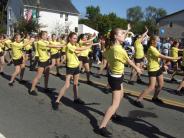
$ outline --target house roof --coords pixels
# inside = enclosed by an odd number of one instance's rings
[[[161,21],[162,20],[170,17],[181,13],[184,12],[184,8],[183,10],[181,10],[177,12],[170,14],[159,19],[158,21]]]
[[[39,8],[45,10],[43,9],[57,12],[63,12],[73,14],[79,14],[79,12],[72,3],[71,0],[22,0],[22,1],[24,5],[24,6],[29,7],[34,7],[34,8],[38,7],[37,1],[40,1]]]

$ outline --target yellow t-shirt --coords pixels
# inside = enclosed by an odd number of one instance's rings
[[[182,58],[182,66],[184,66],[184,51],[183,49]]]
[[[66,50],[66,46],[61,48],[61,52],[64,52],[65,54]],[[66,41],[62,40],[61,40],[60,44],[62,45],[66,45]]]
[[[134,44],[135,48],[135,57],[136,59],[140,59],[144,57],[144,50],[143,45],[142,45],[140,40],[138,39],[137,39]]]
[[[15,42],[11,43],[12,54],[12,58],[15,60],[16,60],[20,59],[23,55],[23,43],[22,42],[16,43],[18,42]]]
[[[29,44],[27,45],[23,48],[27,51],[31,49],[32,49],[32,44]],[[29,43],[29,39],[24,39],[24,43],[25,45],[28,41]]]
[[[84,57],[88,57],[89,52],[91,51],[90,48],[85,50],[84,50],[80,52],[80,56]],[[80,39],[79,44],[79,46],[82,47],[86,47],[86,46]]]
[[[149,47],[147,54],[148,64],[148,71],[156,71],[160,69],[160,64],[159,59],[160,53],[155,47],[151,46],[150,45],[150,49]]]
[[[77,56],[75,51],[77,47],[76,46],[71,44],[72,43],[68,43],[66,47],[66,53],[67,67],[71,68],[75,68],[79,66],[80,63]]]
[[[49,45],[49,42],[45,40],[39,40],[37,43],[37,48],[39,57],[39,61],[42,62],[47,62],[45,61],[49,60],[50,56],[48,52],[49,48],[50,47],[46,47]]]
[[[57,54],[59,52],[59,48],[50,48],[51,52],[51,55]],[[60,45],[60,42],[54,41],[53,41],[48,42],[52,45]]]
[[[4,44],[2,43],[0,43],[0,53],[3,52]]]
[[[34,48],[35,52],[34,50],[35,54],[35,57],[38,57],[39,56],[37,48],[38,41],[34,41]]]
[[[104,52],[104,56],[107,60],[107,62],[108,62],[110,66],[110,70],[112,74],[118,74],[116,75],[124,74],[124,64],[126,64],[129,59],[128,55],[124,48],[123,49],[121,45],[115,45],[113,46]]]
[[[175,58],[179,57],[178,56],[179,49],[175,47],[172,47],[171,50],[171,56]],[[173,60],[175,62],[178,60]]]
[[[6,40],[5,40],[4,44],[5,42],[5,50],[9,49],[10,48],[11,48],[10,44],[13,42],[9,39],[8,39]]]

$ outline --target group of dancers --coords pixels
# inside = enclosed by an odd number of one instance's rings
[[[107,86],[111,88],[112,92],[112,103],[108,108],[97,131],[102,135],[106,137],[111,137],[112,133],[107,130],[106,126],[111,118],[117,119],[116,111],[117,111],[124,94],[123,81],[125,68],[125,64],[131,65],[132,70],[129,83],[133,86],[137,77],[137,82],[142,83],[141,75],[144,71],[144,62],[146,58],[148,63],[146,68],[148,72],[149,83],[147,87],[138,97],[134,102],[134,105],[143,109],[144,106],[142,102],[145,96],[154,91],[155,91],[152,101],[162,103],[162,99],[157,98],[164,84],[163,71],[167,70],[169,65],[172,63],[174,70],[172,77],[173,78],[177,71],[178,67],[178,61],[182,60],[181,68],[184,72],[184,58],[178,56],[178,52],[183,50],[178,48],[180,42],[176,41],[174,42],[171,50],[172,56],[167,56],[161,53],[157,48],[158,36],[148,36],[149,29],[145,26],[145,32],[137,37],[134,44],[135,53],[132,60],[128,55],[123,45],[131,29],[130,23],[129,25],[128,23],[126,31],[120,28],[116,28],[111,31],[109,35],[100,37],[98,42],[94,44],[94,40],[97,36],[96,35],[84,34],[78,36],[77,33],[71,32],[68,36],[64,35],[58,38],[55,33],[48,37],[47,31],[42,31],[36,36],[30,36],[29,34],[23,35],[16,33],[12,39],[0,34],[0,74],[4,75],[3,70],[4,72],[5,60],[9,65],[12,61],[15,67],[8,84],[12,87],[15,85],[14,83],[17,76],[20,75],[20,83],[25,83],[23,78],[26,65],[29,60],[30,62],[29,66],[31,71],[36,70],[36,74],[28,91],[29,95],[37,96],[36,86],[44,73],[44,84],[45,92],[49,92],[51,91],[48,86],[50,70],[56,66],[57,75],[60,75],[59,70],[60,65],[65,63],[66,69],[65,83],[60,90],[57,98],[53,103],[53,108],[58,111],[61,100],[69,88],[71,79],[73,79],[74,104],[85,104],[85,102],[78,97],[78,87],[79,75],[82,70],[86,71],[87,83],[91,84],[90,76],[92,59],[89,56],[94,46],[99,45],[102,53],[102,57],[98,74],[98,78],[103,70],[107,67],[107,74],[108,82]],[[180,95],[182,94],[182,88],[184,85],[184,79],[177,88],[176,93]],[[143,46],[143,42],[145,39],[149,39],[146,52]],[[5,58],[9,56],[9,61]],[[162,65],[159,63],[162,62]]]

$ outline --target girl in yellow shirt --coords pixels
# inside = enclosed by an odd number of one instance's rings
[[[3,35],[0,35],[0,75],[4,75],[3,71],[5,62],[4,57],[4,53],[5,43],[4,42],[5,40]]]
[[[144,52],[144,48],[142,44],[143,40],[144,42],[145,37],[147,37],[148,30],[147,27],[145,27],[146,31],[140,36],[138,37],[134,44],[135,48],[135,52],[134,59],[135,65],[140,68],[143,69],[144,63],[144,59],[145,57]],[[138,73],[136,71],[132,69],[131,75],[130,78],[129,84],[133,85],[136,77],[137,77],[137,83],[142,83],[142,81],[140,77],[140,74],[136,74]]]
[[[126,51],[125,50],[122,46],[121,44],[123,43],[126,37],[126,36],[130,29],[130,25],[129,24],[127,30],[123,30],[119,28],[113,29],[110,34],[107,44],[107,45],[111,47],[104,53],[105,58],[106,58],[109,65],[109,69],[108,82],[110,86],[112,89],[112,103],[110,107],[108,108],[102,121],[98,130],[98,133],[106,137],[111,137],[112,135],[106,128],[107,124],[111,118],[115,113],[117,110],[119,106],[124,93],[123,90],[123,85],[122,85],[124,73],[124,64],[128,63],[129,64],[139,73],[141,73],[141,69],[136,66],[129,58]]]
[[[66,59],[66,42],[67,36],[66,35],[62,35],[60,38],[62,39],[60,41],[61,45],[65,45],[65,47],[61,48],[61,65],[65,63]]]
[[[153,102],[162,103],[162,100],[159,99],[158,96],[164,84],[164,81],[162,71],[162,67],[161,67],[159,62],[161,57],[161,59],[170,60],[168,61],[177,60],[181,58],[179,57],[172,57],[166,56],[162,54],[156,49],[158,37],[156,36],[152,36],[150,39],[150,46],[147,53],[148,65],[148,66],[149,84],[147,88],[139,95],[138,99],[134,101],[134,105],[141,108],[144,108],[144,106],[141,102],[146,95],[147,95],[154,90],[156,90],[155,91],[154,95],[152,99]],[[157,82],[158,86],[155,88]]]
[[[33,63],[32,58],[32,43],[28,45],[27,44],[24,48],[25,54],[24,63],[25,61],[25,65],[27,61],[30,60],[30,71],[32,67],[32,61]],[[27,34],[26,33],[25,38],[23,41],[24,44],[28,42],[28,40],[29,42],[31,38],[29,34]]]
[[[61,47],[60,49],[56,48],[52,48],[50,49],[51,55],[52,64],[50,65],[50,69],[54,67],[56,64],[56,68],[57,74],[55,75],[59,76],[60,75],[59,71],[60,61],[61,54],[60,51]],[[50,44],[53,45],[61,45],[61,43],[57,41],[56,42],[57,38],[55,34],[52,34],[52,41],[50,41]],[[64,44],[63,47],[65,46]]]
[[[90,49],[87,49],[81,52],[80,53],[79,59],[80,63],[80,70],[82,66],[85,68],[87,80],[87,83],[91,83],[90,78],[90,70],[89,59],[88,54],[89,56]],[[90,44],[88,43],[92,43],[92,42],[95,38],[95,37],[94,35],[91,39],[87,40],[87,36],[85,34],[81,34],[79,38],[79,41],[78,42],[80,47],[87,47],[85,46]]]
[[[64,86],[61,89],[58,96],[57,100],[54,102],[53,106],[55,110],[59,110],[58,109],[59,106],[60,100],[64,95],[69,88],[70,86],[70,81],[73,76],[74,85],[73,87],[74,97],[74,103],[79,104],[85,104],[83,103],[85,102],[78,98],[78,88],[79,72],[79,65],[80,63],[76,54],[80,51],[84,51],[90,48],[91,46],[92,45],[87,45],[84,47],[78,47],[76,46],[77,42],[77,34],[73,32],[71,33],[70,33],[67,39],[66,53],[66,78]]]
[[[48,52],[48,49],[53,48],[60,48],[63,46],[59,45],[50,45],[48,41],[47,42],[48,35],[47,37],[47,32],[43,31],[40,34],[40,39],[37,43],[37,48],[39,57],[38,66],[37,74],[36,75],[32,82],[32,86],[30,90],[29,89],[29,94],[35,96],[37,96],[37,92],[35,90],[37,84],[41,77],[44,71],[45,73],[45,92],[49,92],[51,90],[48,87],[48,83],[50,68],[50,64],[49,59],[50,61],[50,56]]]
[[[10,79],[9,84],[11,86],[13,86],[14,81],[16,77],[16,76],[20,74],[20,83],[21,83],[25,82],[23,81],[23,77],[25,68],[25,63],[23,61],[23,48],[28,45],[32,43],[35,40],[33,39],[32,39],[26,43],[23,44],[21,41],[21,37],[20,34],[15,34],[14,38],[14,42],[12,43],[11,44],[12,53],[12,57],[15,68],[15,70],[11,77],[11,81]]]
[[[180,51],[183,51],[183,49],[179,49],[178,46],[179,48],[179,42],[178,41],[174,41],[173,44],[172,48],[171,49],[171,56],[175,58],[179,57],[178,56],[178,52]],[[175,74],[176,75],[178,68],[178,62],[179,61],[175,60],[171,62],[172,67],[174,72],[173,73],[171,76],[171,82],[178,81],[174,79]]]

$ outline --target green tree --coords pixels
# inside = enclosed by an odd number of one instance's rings
[[[145,17],[146,24],[149,28],[149,32],[152,34],[154,34],[158,33],[157,25],[155,24],[157,24],[157,20],[162,17],[167,15],[167,13],[164,9],[160,8],[156,8],[152,6],[150,6],[145,9],[145,13],[144,17]]]
[[[143,15],[144,15],[141,7],[137,6],[130,8],[127,10],[127,19],[132,22],[134,23],[135,22],[141,21],[143,19]]]
[[[37,22],[32,20],[28,21],[27,21],[23,18],[21,19],[15,24],[14,25],[15,32],[19,32],[19,33],[23,32],[28,33],[34,32],[38,32],[40,28],[40,26]]]

